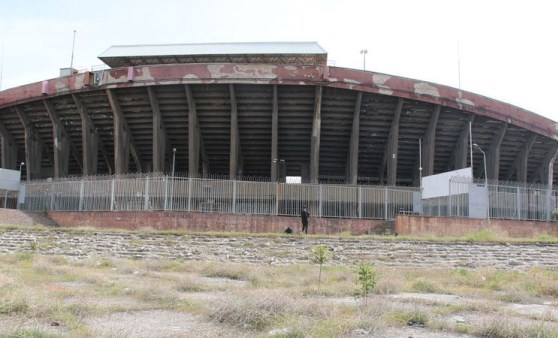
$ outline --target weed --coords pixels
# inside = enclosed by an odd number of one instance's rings
[[[374,266],[366,263],[359,264],[358,275],[358,281],[360,286],[359,293],[362,298],[366,300],[366,296],[373,290],[376,285],[376,272]]]
[[[401,325],[416,326],[425,326],[428,322],[428,315],[416,308],[412,310],[397,310],[393,312],[389,316],[395,324]]]
[[[321,282],[322,268],[324,263],[328,261],[330,257],[330,252],[327,246],[318,246],[313,249],[312,254],[313,252],[313,261],[318,264],[320,265],[319,274],[318,288],[318,292],[320,292]]]
[[[14,331],[11,335],[10,333],[9,337],[34,338],[47,338],[56,337],[56,335],[54,335],[47,333],[42,330],[35,328],[27,329],[29,328],[21,328]]]
[[[412,289],[417,292],[426,293],[435,293],[439,291],[439,287],[429,280],[423,277],[419,277],[412,285]]]
[[[29,307],[27,300],[22,298],[16,299],[0,299],[0,314],[4,315],[8,315],[21,313],[25,313],[28,311]]]

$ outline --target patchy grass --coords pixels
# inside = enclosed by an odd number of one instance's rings
[[[318,272],[313,263],[281,265],[222,263],[201,261],[159,260],[142,260],[94,258],[81,259],[25,253],[21,254],[0,254],[0,336],[32,337],[67,336],[95,336],[99,333],[90,318],[121,312],[160,310],[189,314],[196,318],[192,325],[201,325],[216,336],[239,331],[241,336],[264,336],[274,329],[281,337],[336,337],[353,335],[353,331],[377,332],[410,326],[423,326],[434,332],[459,333],[496,337],[551,337],[558,336],[558,316],[533,315],[510,312],[510,304],[558,304],[558,272],[539,268],[523,272],[488,269],[432,269],[376,266],[377,285],[366,303],[354,298],[354,290],[359,287],[355,266],[331,265],[323,266],[321,291],[317,292],[316,284]],[[420,293],[422,299],[394,298],[389,295],[405,292]],[[476,319],[461,323],[452,322],[452,316],[471,316]],[[8,328],[1,327],[7,317],[12,326]],[[50,322],[60,323],[60,329],[49,327]],[[34,326],[36,322],[45,323],[46,327]]]

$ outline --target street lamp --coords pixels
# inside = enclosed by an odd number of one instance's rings
[[[20,175],[20,179],[21,181],[22,166],[26,165],[25,164],[25,162],[21,162],[19,168]]]
[[[490,209],[489,202],[488,183],[487,173],[486,162],[486,154],[478,144],[474,143],[473,146],[476,149],[480,151],[483,155],[484,172],[485,180],[485,187],[487,195],[487,218],[490,218]]]
[[[364,55],[363,56],[363,70],[366,70],[366,55],[368,52],[368,50],[366,49],[364,49],[360,51],[360,54]]]

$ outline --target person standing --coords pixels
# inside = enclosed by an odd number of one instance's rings
[[[303,209],[301,213],[302,228],[302,232],[308,233],[308,219],[310,215],[306,207],[303,207]]]

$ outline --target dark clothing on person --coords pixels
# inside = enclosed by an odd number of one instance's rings
[[[305,232],[306,235],[308,231],[308,219],[310,215],[308,211],[305,208],[301,213],[302,228],[302,232]]]

